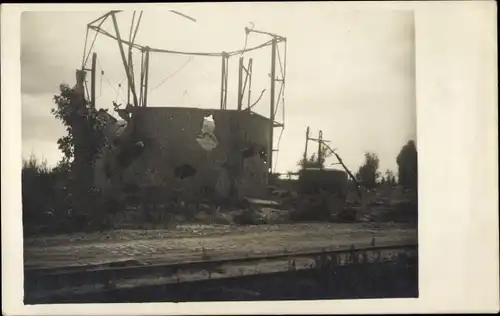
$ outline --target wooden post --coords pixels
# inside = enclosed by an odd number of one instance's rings
[[[308,126],[306,130],[306,137],[305,148],[303,158],[303,167],[305,170],[305,165],[307,161],[307,157],[308,145],[309,137],[310,127]]]
[[[320,129],[318,139],[318,151],[317,155],[318,163],[319,168],[322,169],[321,158],[322,160],[322,132]]]
[[[97,54],[94,52],[92,56],[92,60],[91,77],[91,106],[94,110],[96,107],[96,95],[95,91],[96,85],[96,68]]]
[[[248,91],[248,102],[247,107],[249,108],[251,104],[251,91],[252,73],[253,59],[250,58],[249,60],[248,69],[248,78],[249,82]]]

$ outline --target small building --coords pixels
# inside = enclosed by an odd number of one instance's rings
[[[299,193],[304,194],[316,193],[321,190],[332,193],[339,193],[343,195],[346,194],[348,181],[347,175],[345,171],[334,169],[307,168],[299,171],[299,178],[298,182],[299,188]]]

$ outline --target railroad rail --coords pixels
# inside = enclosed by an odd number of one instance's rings
[[[397,253],[416,254],[417,248],[416,243],[406,243],[357,248],[353,246],[327,250],[292,253],[283,253],[248,257],[228,258],[213,260],[208,260],[149,265],[138,265],[118,267],[101,267],[97,266],[91,267],[54,268],[26,269],[24,275],[26,292],[33,292],[57,290],[68,287],[78,287],[92,285],[100,285],[109,286],[117,281],[148,277],[154,277],[161,278],[174,276],[180,272],[218,271],[221,266],[228,265],[239,265],[243,264],[254,265],[265,262],[278,261],[286,261],[287,265],[300,258],[316,259],[323,258],[335,258],[337,266],[355,263],[359,260],[366,263],[370,254],[373,261],[380,261],[392,257],[391,253]]]

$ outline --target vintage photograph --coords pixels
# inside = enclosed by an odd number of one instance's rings
[[[209,3],[162,5],[151,9],[115,11],[24,11],[21,17],[22,187],[25,304],[304,300],[418,297],[418,213],[415,46],[414,12],[402,10],[337,10],[329,2],[297,3]]]

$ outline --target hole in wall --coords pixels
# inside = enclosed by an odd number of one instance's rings
[[[118,163],[123,167],[127,167],[131,165],[144,151],[144,143],[140,141],[138,142],[127,141],[122,143],[120,147],[120,151],[117,158],[118,158]]]
[[[214,133],[215,129],[215,122],[213,117],[210,113],[210,115],[204,117],[201,130],[201,133],[197,136],[196,140],[205,151],[211,151],[217,147],[218,141]]]
[[[184,164],[179,166],[174,169],[174,175],[176,178],[185,179],[191,177],[195,175],[197,171],[195,168],[188,164]]]
[[[252,145],[250,145],[242,151],[242,155],[244,159],[249,158],[255,155],[256,153],[255,147]]]
[[[268,163],[267,162],[268,157],[267,153],[268,152],[264,149],[263,149],[259,151],[259,154],[260,158],[264,160],[264,162]]]

